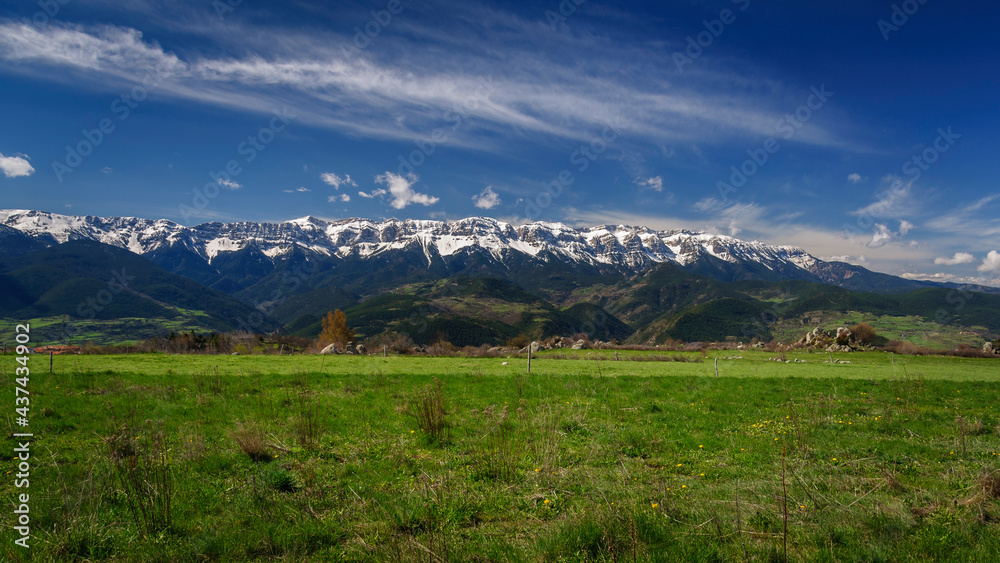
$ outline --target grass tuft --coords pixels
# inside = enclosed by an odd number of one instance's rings
[[[254,462],[266,462],[271,460],[272,456],[266,440],[264,429],[260,424],[254,421],[245,421],[237,424],[236,428],[232,432],[232,437],[236,442],[239,448]]]

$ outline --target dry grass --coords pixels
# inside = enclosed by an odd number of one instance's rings
[[[263,428],[259,423],[252,421],[245,421],[237,424],[236,429],[232,431],[232,437],[236,442],[238,446],[251,460],[256,462],[269,461],[272,457],[268,446]]]
[[[109,457],[112,463],[116,483],[120,486],[123,496],[140,534],[154,536],[170,527],[172,519],[172,505],[174,485],[169,456],[169,447],[162,421],[146,420],[141,429],[127,423],[116,424],[114,431],[105,441],[109,448]],[[130,448],[124,444],[125,440],[138,443]]]
[[[446,418],[447,413],[443,393],[443,384],[435,378],[434,383],[417,392],[408,405],[408,413],[415,417],[419,428],[432,442],[443,443],[450,440],[450,426]]]

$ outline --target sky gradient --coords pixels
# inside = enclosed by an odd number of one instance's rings
[[[518,223],[539,220],[581,225],[622,224],[702,230],[775,244],[796,245],[823,259],[838,259],[909,278],[1000,284],[1000,110],[1000,43],[994,37],[1000,8],[986,2],[804,2],[747,0],[605,3],[583,0],[467,3],[431,0],[356,2],[169,1],[51,0],[0,4],[0,108],[0,207],[89,215],[165,218],[189,225],[210,221],[281,221],[303,216],[444,219],[483,215]]]

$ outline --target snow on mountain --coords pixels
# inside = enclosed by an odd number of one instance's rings
[[[278,223],[209,223],[188,227],[170,221],[120,217],[71,216],[33,210],[0,210],[0,223],[19,230],[47,244],[54,244],[77,239],[89,239],[126,249],[141,255],[178,246],[195,253],[211,264],[220,254],[254,247],[273,260],[297,248],[322,256],[358,256],[364,258],[417,245],[430,263],[437,258],[468,252],[485,252],[501,264],[515,252],[546,260],[553,256],[569,263],[612,266],[623,271],[637,272],[653,264],[669,261],[685,266],[708,256],[730,263],[747,262],[758,263],[771,270],[791,267],[809,270],[819,261],[798,247],[774,246],[717,235],[680,230],[657,231],[643,227],[608,225],[580,228],[558,223],[537,222],[518,226],[488,218],[474,217],[455,221],[395,220],[376,221],[358,218],[330,221],[309,217]]]

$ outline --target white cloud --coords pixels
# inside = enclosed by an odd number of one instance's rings
[[[502,204],[499,195],[493,191],[491,186],[487,186],[480,194],[472,197],[475,207],[488,210]]]
[[[234,190],[241,189],[243,186],[235,181],[230,179],[224,178],[217,179],[217,183],[221,186],[228,189]]]
[[[421,204],[425,206],[433,205],[439,201],[439,198],[416,192],[411,188],[418,180],[418,176],[414,174],[409,174],[405,177],[396,173],[386,172],[376,177],[376,182],[387,186],[391,198],[390,205],[396,209],[402,209],[412,204]]]
[[[736,219],[731,219],[730,222],[728,232],[729,232],[729,236],[733,237],[737,237],[742,231],[737,222]]]
[[[300,193],[308,192],[312,191],[308,189],[304,187],[300,187],[300,188],[294,190],[288,189],[282,191],[285,193]]]
[[[935,258],[934,263],[938,265],[957,265],[975,262],[975,257],[971,254],[963,252],[957,252],[952,258],[940,257]]]
[[[114,170],[111,168],[112,167],[106,166],[100,171],[105,174],[110,174]]]
[[[657,192],[662,192],[663,188],[663,181],[662,176],[657,176],[648,178],[645,179],[639,178],[635,180],[636,185],[649,188]]]
[[[364,198],[371,199],[379,196],[384,195],[389,192],[384,189],[379,188],[379,189],[374,190],[370,193],[368,193],[361,191],[358,192],[358,195]]]
[[[342,177],[334,173],[328,172],[320,175],[323,182],[334,187],[338,191],[341,185],[347,185],[357,187],[357,184],[351,179],[350,175],[345,175]]]
[[[337,194],[328,196],[328,202],[336,202],[338,201],[347,203],[351,200],[351,196],[347,194],[343,194],[335,195]]]
[[[829,262],[843,262],[864,267],[871,266],[868,258],[864,255],[852,256],[854,255],[834,255],[832,256],[821,256],[820,259]]]
[[[995,250],[991,250],[977,270],[981,272],[989,272],[1000,273],[1000,254]]]
[[[863,179],[861,175],[857,173],[853,173],[849,175],[848,175],[847,179],[852,183],[856,184],[861,182]]]
[[[969,276],[963,276],[941,272],[935,273],[905,272],[897,275],[904,278],[913,280],[930,281],[941,283],[948,282],[954,283],[1000,287],[1000,278],[993,278]]]
[[[0,153],[0,169],[6,177],[11,178],[29,176],[35,172],[35,170],[24,155],[20,155],[12,157],[7,157]]]
[[[890,229],[884,224],[876,224],[873,229],[873,239],[866,245],[871,248],[879,248],[889,243],[894,239],[894,235]]]
[[[900,223],[899,232],[900,236],[904,236],[908,234],[908,232],[915,228],[914,224],[903,219]]]

